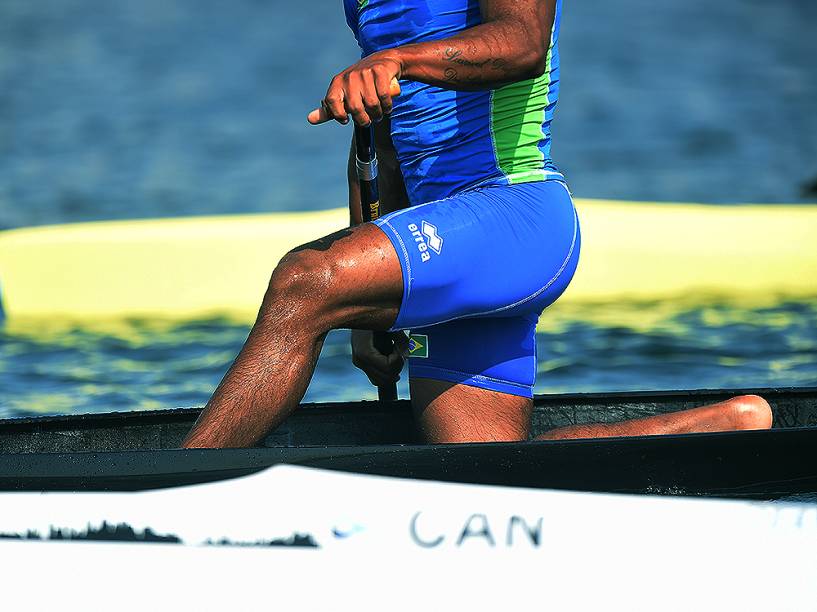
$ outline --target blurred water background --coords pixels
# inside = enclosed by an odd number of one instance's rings
[[[303,117],[323,95],[331,76],[355,60],[358,49],[344,21],[341,0],[292,3],[279,0],[154,0],[97,2],[92,0],[4,0],[0,4],[0,225],[5,227],[106,218],[148,217],[334,207],[345,202],[345,155],[351,130],[336,126],[309,128]],[[561,40],[562,86],[554,127],[554,156],[578,197],[709,202],[801,202],[804,186],[817,177],[817,78],[813,62],[817,54],[817,4],[811,0],[725,0],[715,3],[704,0],[616,0],[601,3],[565,0]]]
[[[684,305],[646,302],[584,306],[544,313],[537,338],[538,366],[536,393],[557,392],[700,388],[747,388],[763,386],[817,386],[817,302],[787,302],[754,308],[725,300],[704,305],[693,299]],[[242,345],[249,328],[244,324],[222,318],[178,323],[152,320],[103,321],[96,324],[67,322],[17,321],[0,330],[0,416],[157,408],[198,405],[206,401]],[[363,374],[351,365],[348,331],[336,331],[329,336],[305,401],[376,399],[376,392]],[[408,397],[407,383],[403,379],[398,387],[402,397]]]
[[[309,127],[303,118],[321,97],[331,76],[354,60],[358,53],[338,0],[303,3],[250,0],[49,1],[3,0],[0,4],[0,228],[90,220],[331,208],[345,202],[345,157],[351,130],[337,126]],[[817,201],[817,72],[817,4],[810,0],[725,0],[721,1],[617,0],[600,4],[565,0],[561,40],[562,86],[554,127],[554,156],[578,197],[717,203],[804,203]],[[696,304],[610,304],[543,323],[539,338],[540,370],[537,391],[572,391],[817,384],[817,311],[813,302],[787,302],[753,307],[726,301]],[[162,407],[203,403],[247,335],[246,324],[214,319],[182,323],[136,320],[91,324],[24,322],[0,327],[0,415]],[[307,400],[373,398],[374,391],[350,364],[346,332],[330,336]],[[650,327],[623,324],[652,312]]]

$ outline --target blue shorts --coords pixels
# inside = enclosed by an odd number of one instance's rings
[[[540,313],[563,293],[575,273],[580,249],[580,234],[577,216],[567,186],[558,180],[481,188],[391,213],[375,221],[390,239],[400,259],[403,279],[403,298],[393,330],[410,330],[409,376],[453,382],[531,398],[536,371],[535,329]]]

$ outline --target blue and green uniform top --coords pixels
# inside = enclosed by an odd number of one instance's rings
[[[505,185],[550,180],[565,180],[552,162],[550,126],[559,91],[559,58],[557,45],[562,1],[558,0],[548,48],[545,72],[539,77],[490,90],[474,91],[456,91],[414,81],[401,81],[402,94],[395,99],[391,117],[392,137],[410,200],[413,205],[445,198],[465,190],[491,185]],[[481,23],[479,0],[344,0],[347,22],[354,33],[364,56],[393,47],[448,38]]]

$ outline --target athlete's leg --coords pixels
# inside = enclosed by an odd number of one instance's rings
[[[563,292],[576,267],[580,238],[567,191],[560,184],[538,184],[472,192],[434,207],[417,207],[389,215],[383,221],[396,249],[406,259],[404,279],[413,279],[407,288],[397,324],[411,329],[415,348],[409,356],[412,397],[419,424],[428,441],[438,442],[508,440],[525,439],[528,435],[531,395],[535,370],[535,330],[537,315]],[[763,400],[742,398],[685,412],[620,423],[584,425],[561,429],[545,434],[544,438],[638,435],[769,427],[770,410]],[[417,249],[415,242],[426,248],[423,227],[427,223],[443,239],[435,252]],[[453,306],[467,306],[464,312],[449,312]],[[466,315],[459,320],[449,315]],[[441,266],[438,280],[435,266]]]
[[[421,431],[427,441],[436,443],[528,440],[532,407],[531,395],[535,372],[535,317],[515,317],[466,319],[414,330],[409,343],[409,367],[413,407]],[[595,423],[574,425],[556,429],[535,438],[542,440],[672,434],[747,429],[764,429],[771,426],[772,416],[768,403],[758,396],[740,396],[719,403],[677,412],[614,423]]]
[[[253,445],[269,430],[282,422],[297,406],[309,383],[326,333],[333,328],[344,327],[381,330],[388,329],[396,318],[403,290],[401,267],[394,249],[382,231],[370,223],[347,229],[298,248],[283,258],[274,271],[256,321],[244,346],[184,442],[184,447],[232,447]]]
[[[412,403],[419,428],[428,443],[473,442],[500,442],[527,440],[529,435],[532,400],[522,397],[465,385],[436,380],[419,378],[411,380]],[[586,438],[621,437],[761,429],[768,429],[772,423],[771,409],[765,400],[757,396],[739,396],[719,403],[671,413],[613,423],[593,423],[574,425],[558,428],[537,436],[535,440],[552,440]]]
[[[763,398],[752,395],[745,395],[714,404],[671,413],[613,423],[582,424],[557,428],[537,437],[538,440],[637,436],[760,429],[768,429],[772,424],[772,414],[769,404]]]
[[[413,404],[420,427],[428,442],[478,442],[526,440],[529,434],[532,388],[536,371],[535,330],[539,312],[564,292],[576,268],[580,249],[580,229],[568,190],[562,183],[544,182],[474,190],[431,206],[419,206],[388,215],[379,222],[403,257],[404,279],[409,279],[396,326],[411,329],[409,368]]]
[[[532,399],[483,388],[432,379],[412,378],[410,382],[412,404],[417,422],[424,439],[430,443],[475,442],[503,442],[528,440],[532,405]]]

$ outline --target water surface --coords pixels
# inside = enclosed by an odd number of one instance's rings
[[[539,365],[536,392],[563,392],[817,385],[817,301],[791,302],[754,308],[724,301],[703,306],[665,303],[601,304],[545,311],[537,338]],[[74,324],[68,322],[16,321],[0,329],[0,416],[148,409],[204,404],[241,347],[249,328],[243,323],[218,318],[200,321],[174,322],[135,320]],[[352,364],[347,331],[330,334],[305,400],[311,401],[375,399],[376,391]],[[405,381],[399,390],[407,397]]]
[[[332,76],[354,61],[359,52],[343,17],[341,0],[315,2],[176,0],[51,0],[3,0],[0,4],[0,227],[102,219],[329,208],[345,202],[345,163],[351,129],[337,126],[308,127],[304,117],[322,96]],[[817,4],[811,0],[684,0],[620,0],[609,2],[565,0],[561,41],[561,90],[554,124],[553,155],[578,197],[714,202],[796,202],[817,200],[817,160],[817,71]]]
[[[49,1],[3,0],[0,4],[0,228],[90,220],[333,208],[345,200],[345,162],[350,130],[336,126],[309,128],[303,117],[323,94],[331,76],[355,60],[358,51],[344,21],[340,0],[316,3],[244,0]],[[561,47],[561,97],[554,124],[554,157],[579,197],[724,203],[815,201],[817,184],[817,72],[817,3],[809,0],[686,0],[624,0],[602,3],[565,0]],[[540,329],[538,391],[587,391],[817,384],[817,319],[813,302],[790,302],[764,307],[718,302],[705,306],[689,304],[610,304],[548,312]],[[130,320],[75,324],[68,321],[17,321],[0,328],[0,416],[141,409],[204,403],[247,336],[246,323],[217,318],[203,321]],[[330,335],[307,400],[374,398],[374,391],[351,365],[346,331]]]

